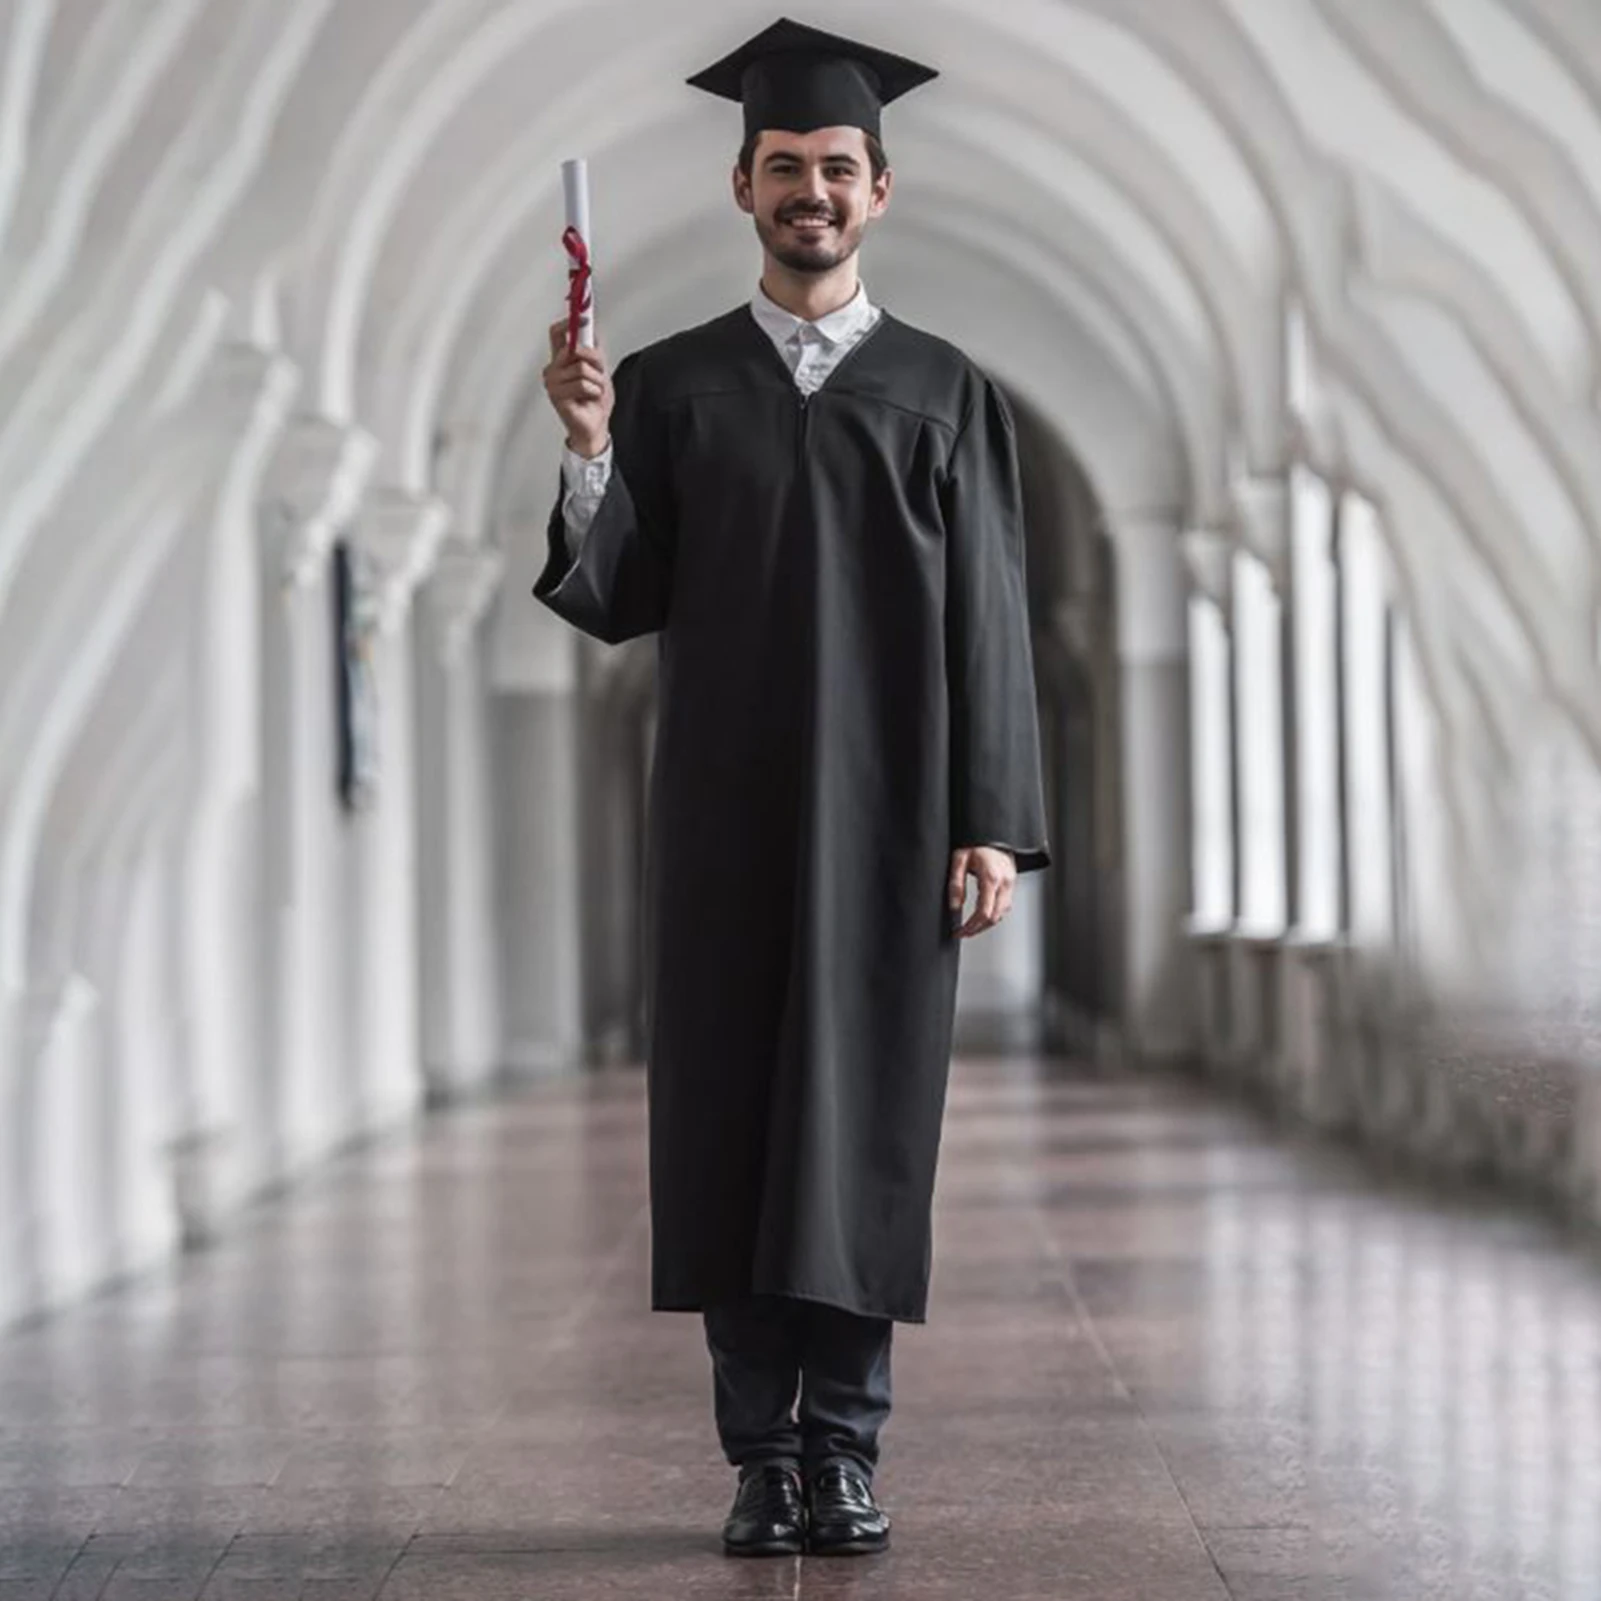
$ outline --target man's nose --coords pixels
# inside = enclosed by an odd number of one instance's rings
[[[803,183],[803,193],[813,200],[827,201],[827,184],[820,167],[813,167],[806,170]]]

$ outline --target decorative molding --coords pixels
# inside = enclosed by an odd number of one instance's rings
[[[264,533],[276,542],[279,566],[285,587],[304,587],[322,570],[333,542],[353,518],[377,457],[377,440],[363,430],[322,417],[305,415],[292,420],[269,469],[264,488]]]
[[[1237,479],[1230,486],[1232,529],[1242,547],[1264,563],[1276,591],[1282,591],[1287,572],[1290,501],[1288,479],[1283,476]]]
[[[1215,604],[1226,622],[1231,618],[1232,568],[1233,544],[1225,533],[1212,529],[1194,529],[1181,534],[1179,542],[1181,555],[1193,590]]]
[[[222,446],[231,451],[247,438],[258,439],[256,461],[265,453],[284,426],[300,384],[300,371],[294,362],[279,352],[245,341],[231,341],[217,349],[200,400],[205,412],[202,420]]]
[[[76,972],[71,972],[62,977],[48,980],[34,980],[22,997],[21,1013],[24,1048],[28,1057],[37,1060],[51,1048],[68,1028],[91,1015],[100,1005],[100,993],[86,977]]]
[[[499,587],[506,565],[504,553],[497,548],[452,537],[443,541],[424,592],[425,611],[430,625],[430,636],[440,663],[447,667],[459,658]]]
[[[439,498],[414,496],[403,491],[387,490],[369,497],[349,531],[349,537],[370,563],[379,631],[386,636],[397,632],[406,618],[414,593],[430,573],[452,520],[450,508]]]

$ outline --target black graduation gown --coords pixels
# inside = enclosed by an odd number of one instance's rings
[[[808,399],[747,306],[629,354],[614,370],[613,474],[575,563],[568,556],[559,494],[549,524],[550,555],[533,594],[576,627],[608,643],[658,631],[659,697],[645,864],[647,1069],[654,1308],[687,1311],[754,1292],[810,1298],[856,1312],[922,1322],[929,1284],[932,1195],[951,1048],[959,948],[946,909],[950,852],[964,844],[1008,844],[1022,872],[1047,866],[1035,691],[1025,598],[1024,544],[1012,418],[1000,391],[959,349],[886,313]]]

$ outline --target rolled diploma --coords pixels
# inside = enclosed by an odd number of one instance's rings
[[[595,344],[593,253],[593,240],[590,228],[590,207],[586,159],[577,158],[562,161],[562,172],[567,224],[576,230],[589,249],[591,266],[590,289],[590,308],[582,314],[579,326],[579,344],[591,347]]]

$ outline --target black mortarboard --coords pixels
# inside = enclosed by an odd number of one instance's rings
[[[936,71],[911,60],[782,18],[720,61],[687,80],[689,85],[743,104],[747,140],[765,128],[804,133],[823,127],[854,125],[879,138],[881,107],[939,75]]]

